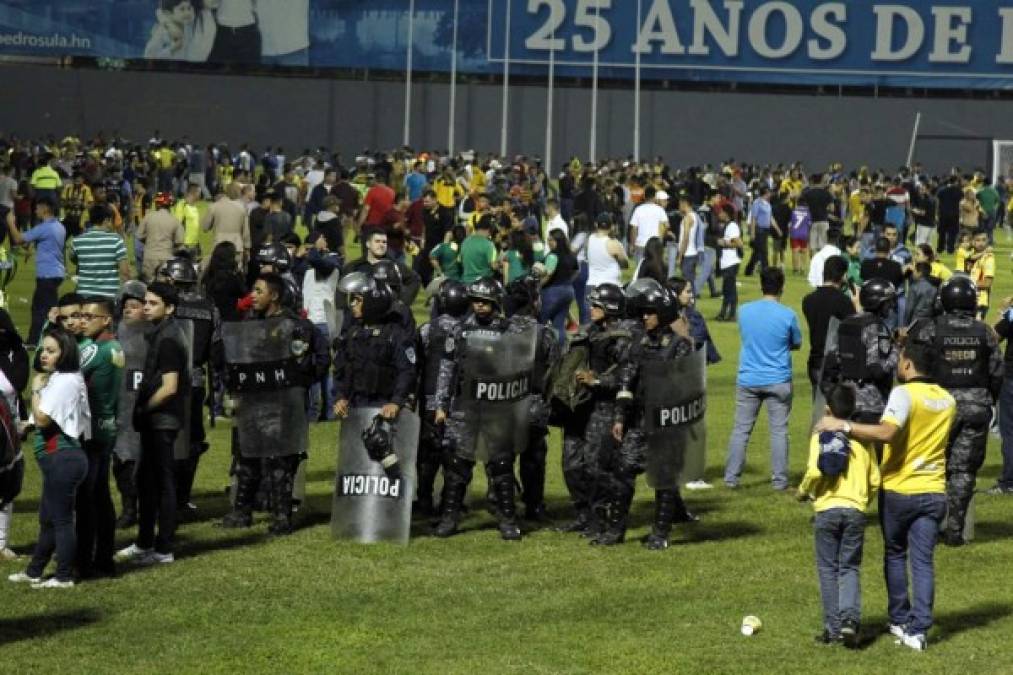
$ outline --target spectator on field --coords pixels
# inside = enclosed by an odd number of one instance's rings
[[[934,316],[935,300],[938,290],[937,285],[932,282],[931,271],[931,265],[927,262],[921,261],[913,264],[911,280],[908,291],[908,297],[905,309],[905,314],[901,326],[910,326],[916,319],[930,319]]]
[[[739,314],[739,328],[741,343],[736,390],[736,406],[733,429],[729,442],[724,478],[726,486],[737,489],[745,465],[746,448],[762,403],[767,405],[770,438],[772,487],[780,492],[788,487],[788,463],[789,445],[788,426],[793,396],[791,351],[801,348],[801,335],[797,317],[793,311],[780,303],[785,281],[783,270],[767,267],[760,272],[760,284],[763,297],[742,307]]]
[[[154,280],[158,268],[166,261],[174,257],[177,250],[183,244],[185,235],[182,223],[170,213],[174,200],[170,193],[162,192],[155,196],[155,209],[147,214],[139,227],[135,237],[144,243],[144,259],[142,265],[142,280],[149,282]]]
[[[554,229],[548,238],[549,251],[545,260],[546,274],[542,282],[541,300],[542,304],[540,322],[550,323],[555,327],[560,346],[564,345],[566,338],[566,325],[570,307],[575,297],[573,286],[573,281],[579,271],[578,261],[572,252],[566,236],[560,229]]]
[[[238,321],[242,319],[236,304],[246,295],[246,289],[243,277],[236,262],[236,248],[231,242],[223,241],[216,246],[212,252],[207,268],[201,281],[205,294],[215,305],[219,312],[222,321]]]
[[[667,279],[664,259],[665,251],[664,245],[660,237],[653,237],[646,242],[643,251],[643,257],[634,273],[634,279],[649,278],[656,280],[659,284],[664,285]]]
[[[55,197],[44,195],[36,198],[35,215],[39,223],[23,234],[13,223],[7,222],[8,234],[13,245],[28,246],[34,242],[37,254],[35,267],[36,277],[36,285],[32,300],[31,311],[31,323],[28,339],[28,345],[36,345],[50,309],[56,304],[59,288],[65,276],[64,250],[66,235],[66,230],[56,216],[57,208]]]
[[[219,198],[209,207],[202,220],[202,229],[213,233],[213,247],[225,241],[231,242],[237,251],[237,262],[243,263],[250,258],[251,243],[250,220],[249,213],[242,200],[242,186],[237,182],[231,182],[226,188],[224,198]]]
[[[42,494],[39,519],[40,529],[33,557],[26,570],[8,577],[11,582],[29,582],[40,588],[68,588],[74,586],[73,569],[76,552],[76,537],[74,525],[76,491],[88,472],[88,464],[80,439],[91,439],[91,417],[86,386],[80,370],[78,349],[74,336],[60,329],[53,329],[46,332],[40,345],[38,362],[42,370],[33,377],[31,396],[31,418],[35,428],[34,450],[42,475]],[[43,573],[55,552],[57,564],[55,577],[43,581]]]
[[[130,273],[126,247],[122,237],[113,230],[113,214],[108,206],[100,204],[92,207],[89,213],[89,225],[85,233],[72,239],[70,247],[70,258],[77,263],[77,292],[83,296],[92,297],[114,298],[118,293],[121,283],[129,279]]]
[[[852,295],[846,288],[848,267],[846,260],[840,256],[832,256],[825,262],[822,276],[824,283],[818,288],[804,297],[802,304],[802,309],[808,325],[810,338],[810,351],[807,366],[807,370],[814,398],[825,353],[830,322],[835,317],[839,322],[856,313],[856,309]]]

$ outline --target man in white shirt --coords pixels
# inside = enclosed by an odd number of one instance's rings
[[[565,236],[569,238],[568,225],[561,215],[558,200],[551,198],[545,202],[545,214],[548,221],[546,229],[546,235],[550,234],[554,230],[561,230]]]
[[[644,256],[644,248],[649,240],[654,237],[663,238],[669,227],[669,221],[666,211],[658,202],[659,196],[663,196],[667,200],[668,195],[662,191],[660,195],[653,186],[648,186],[644,192],[645,201],[635,209],[631,215],[630,224],[630,240],[634,245],[636,264],[642,263]]]
[[[682,193],[679,198],[679,210],[682,215],[682,220],[680,230],[679,251],[677,261],[684,279],[693,286],[694,293],[698,292],[696,285],[696,269],[700,254],[703,248],[703,239],[700,220],[693,207],[692,199],[688,193]]]
[[[829,258],[842,255],[835,232],[831,232],[828,236],[827,243],[811,258],[808,274],[808,282],[812,288],[818,288],[824,284],[824,265]]]

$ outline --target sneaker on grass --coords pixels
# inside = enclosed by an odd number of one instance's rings
[[[896,644],[905,646],[918,651],[925,651],[927,647],[927,642],[924,634],[909,634],[905,633],[900,639],[896,641]]]
[[[138,565],[144,565],[146,566],[162,564],[169,564],[174,562],[174,555],[171,553],[164,554],[156,551],[150,551],[144,555],[139,557],[135,560]]]
[[[887,630],[889,634],[897,638],[903,638],[905,634],[905,627],[904,625],[888,623],[887,626]]]
[[[14,583],[30,583],[34,584],[42,581],[42,577],[33,577],[24,572],[18,572],[8,576],[8,581]]]
[[[148,555],[153,552],[153,549],[145,549],[138,546],[135,543],[117,552],[115,556],[115,560],[126,561],[136,561]]]
[[[52,577],[44,581],[40,580],[31,584],[32,589],[65,589],[72,588],[76,585],[73,580],[62,581],[54,577]]]

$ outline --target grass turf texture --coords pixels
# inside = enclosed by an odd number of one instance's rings
[[[756,425],[740,490],[721,488],[722,465],[733,418],[738,339],[735,324],[710,323],[724,360],[709,369],[708,474],[714,490],[684,493],[690,508],[702,516],[701,523],[675,527],[670,550],[649,553],[636,541],[649,530],[653,494],[640,481],[626,545],[597,549],[578,536],[528,530],[521,544],[502,542],[484,506],[485,472],[477,468],[462,533],[446,541],[430,537],[427,521],[417,520],[408,548],[332,541],[328,523],[339,428],[336,422],[312,425],[307,505],[297,517],[298,532],[285,538],[269,538],[263,514],[249,531],[222,530],[216,524],[229,508],[223,492],[229,464],[228,421],[208,432],[212,450],[203,457],[194,492],[200,518],[179,528],[176,564],[144,569],[123,565],[120,578],[83,584],[70,591],[46,591],[0,582],[0,645],[11,672],[383,672],[430,673],[735,672],[1013,672],[1013,655],[1005,647],[1013,628],[1013,598],[1004,590],[1013,548],[1013,499],[977,497],[977,541],[962,549],[937,548],[936,627],[931,631],[929,652],[917,655],[881,632],[886,620],[881,537],[873,514],[867,531],[862,579],[866,646],[856,653],[812,643],[821,625],[821,607],[812,551],[811,508],[769,488],[769,458],[765,414]],[[30,554],[36,535],[41,476],[29,452],[24,490],[17,502],[10,544],[21,554]],[[796,395],[791,424],[791,476],[796,485],[804,467],[810,410],[804,348],[794,356]],[[560,435],[552,430],[546,495],[550,512],[560,521],[571,515],[560,471]],[[9,306],[19,327],[26,332],[34,272],[26,264],[9,290]],[[990,437],[987,463],[979,475],[979,489],[993,485],[1001,463],[998,439]],[[1002,233],[996,298],[1013,293],[1008,246]],[[803,278],[790,276],[784,301],[798,312],[807,287]],[[761,633],[748,639],[738,633],[745,614],[756,614],[765,622]],[[756,277],[742,279],[741,303],[760,297]],[[720,302],[706,297],[698,303],[705,317],[715,316]],[[24,570],[25,560],[0,564],[3,575]],[[117,532],[118,547],[130,543],[133,532]]]

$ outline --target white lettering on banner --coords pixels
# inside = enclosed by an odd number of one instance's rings
[[[505,381],[480,381],[475,383],[474,399],[478,401],[493,402],[505,402],[517,400],[527,395],[530,388],[528,374],[514,379]]]
[[[687,52],[680,41],[674,17],[667,0],[655,0],[640,28],[638,39],[631,51],[642,55],[654,53],[652,42],[661,42],[661,53],[668,55],[682,55]]]
[[[786,2],[770,2],[762,5],[755,11],[749,21],[748,33],[751,46],[756,53],[765,58],[775,59],[788,57],[796,51],[802,42],[804,30],[804,24],[801,14],[797,8]],[[785,23],[785,34],[783,44],[779,47],[772,47],[767,40],[767,30],[771,15],[775,12],[780,12],[783,16]]]
[[[565,49],[565,40],[553,37],[557,32],[565,20],[566,8],[563,0],[529,0],[527,10],[529,14],[536,14],[542,6],[547,6],[549,10],[549,17],[543,26],[526,40],[525,47],[532,50],[557,51]]]
[[[669,407],[660,407],[655,410],[655,421],[658,428],[671,428],[693,423],[701,419],[706,411],[706,398],[702,396],[700,398],[681,404]]]
[[[340,496],[347,497],[377,497],[393,499],[398,499],[401,492],[401,478],[392,479],[386,476],[370,475],[342,474],[339,481],[340,487]]]
[[[967,43],[968,35],[968,28],[972,19],[972,11],[970,7],[933,7],[932,12],[934,19],[934,35],[933,48],[928,58],[930,62],[957,63],[969,63],[972,49]],[[955,43],[958,48],[954,51],[950,47]]]
[[[847,34],[839,24],[847,22],[847,6],[843,3],[829,3],[816,6],[811,18],[812,31],[820,38],[826,41],[827,45],[822,47],[818,38],[810,39],[807,44],[807,49],[809,57],[816,60],[829,60],[837,58],[843,54],[847,46]]]
[[[710,55],[710,49],[705,40],[706,34],[710,35],[716,44],[727,57],[738,56],[740,24],[741,15],[744,4],[743,0],[724,0],[723,5],[728,15],[727,24],[723,23],[712,8],[710,0],[690,0],[690,6],[694,9],[693,36],[693,42],[689,49],[689,54],[698,55]]]
[[[573,50],[579,53],[593,53],[606,47],[611,39],[612,33],[611,25],[602,12],[611,8],[611,0],[578,0],[578,4],[575,12],[574,23],[578,28],[590,28],[594,36],[589,42],[582,35],[575,36],[573,40]]]
[[[1002,25],[1001,40],[1002,49],[995,61],[1000,64],[1013,64],[1013,8],[1001,8],[998,10]]]
[[[924,40],[925,29],[923,20],[914,8],[898,5],[880,5],[873,8],[876,18],[876,46],[871,56],[873,61],[901,61],[909,59],[918,51]],[[904,21],[907,33],[905,44],[896,50],[893,49],[894,33],[897,18]]]

